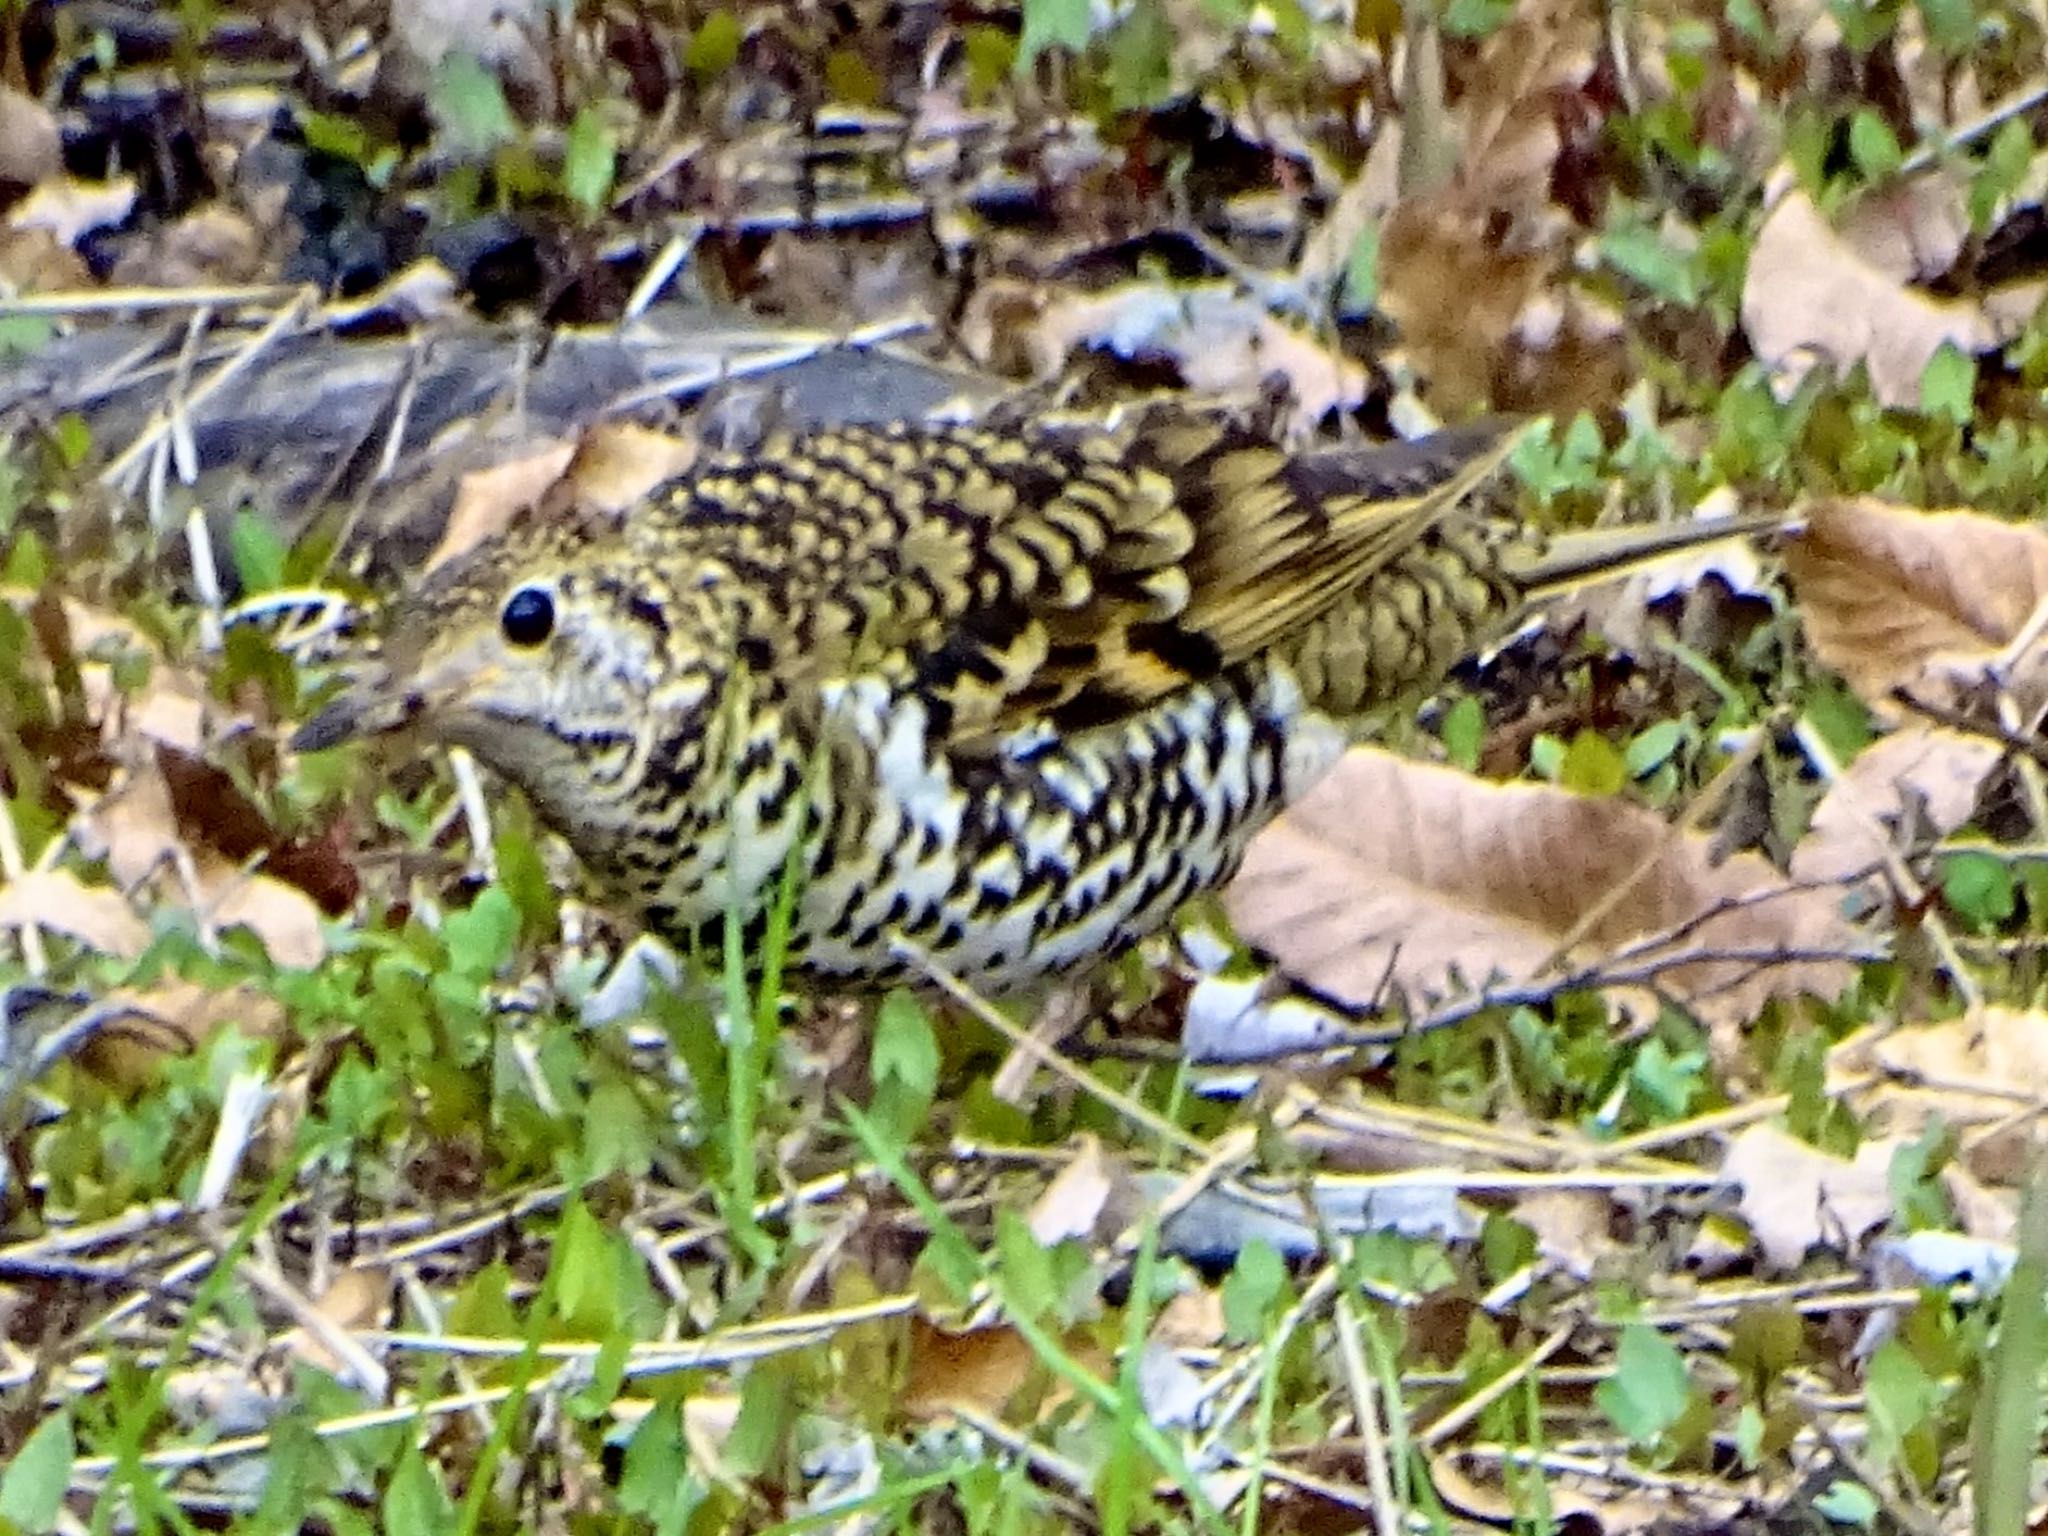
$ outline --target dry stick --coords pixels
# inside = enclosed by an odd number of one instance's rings
[[[1876,840],[1887,877],[1904,900],[1916,908],[1926,908],[1921,924],[1967,1006],[1974,1010],[1982,1005],[1982,996],[1939,913],[1932,909],[1920,884],[1909,871],[1881,822],[1863,801],[1855,785],[1845,777],[1844,769],[1820,735],[1803,716],[1792,728],[1802,750],[1833,792],[1840,790],[1851,813]]]
[[[314,298],[314,289],[301,285],[274,284],[270,285],[226,285],[164,288],[128,287],[88,291],[60,291],[0,298],[0,317],[21,316],[61,317],[122,311],[144,311],[258,305],[267,307],[295,298],[304,303]]]
[[[304,316],[310,302],[310,290],[294,290],[296,297],[233,354],[209,374],[181,403],[187,412],[196,409],[247,368]],[[158,408],[137,438],[103,470],[99,478],[102,485],[117,489],[130,482],[131,473],[144,454],[153,450],[171,428],[171,415],[164,408]]]
[[[1353,1401],[1353,1416],[1361,1442],[1376,1531],[1385,1536],[1393,1536],[1404,1528],[1396,1503],[1377,1387],[1365,1361],[1355,1299],[1341,1290],[1337,1298],[1335,1317],[1340,1358],[1347,1387]]]
[[[1466,1426],[1488,1407],[1518,1385],[1567,1343],[1578,1325],[1575,1319],[1560,1325],[1514,1366],[1463,1400],[1414,1436],[1416,1443],[1425,1447],[1433,1447]]]
[[[899,934],[891,940],[892,952],[907,960],[977,1019],[1007,1038],[1014,1047],[1034,1054],[1040,1064],[1123,1115],[1150,1134],[1194,1156],[1207,1158],[1213,1148],[1137,1101],[1099,1081],[1062,1054],[1046,1046],[1005,1017],[923,947]]]
[[[1974,120],[1937,137],[1929,137],[1903,159],[1898,175],[1911,176],[1930,168],[1945,155],[1957,149],[1965,148],[1992,135],[2009,120],[2028,114],[2048,99],[2048,85],[2026,90],[1995,105]]]

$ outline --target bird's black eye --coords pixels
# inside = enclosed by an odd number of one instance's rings
[[[501,626],[505,639],[512,645],[523,648],[536,647],[546,642],[553,630],[555,619],[554,602],[548,591],[541,587],[527,586],[515,590],[506,601],[501,616]]]

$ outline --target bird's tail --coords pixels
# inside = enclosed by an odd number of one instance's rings
[[[1557,534],[1539,543],[1504,552],[1505,573],[1530,599],[1541,599],[1593,583],[1618,577],[1662,559],[1728,541],[1786,535],[1797,532],[1804,524],[1796,515],[1735,515],[1659,524],[1590,529]]]

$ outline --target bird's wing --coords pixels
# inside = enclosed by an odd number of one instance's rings
[[[1286,640],[1420,539],[1497,466],[1513,439],[1503,424],[1446,432],[1415,443],[1290,457],[1263,441],[1204,418],[1155,414],[1115,431],[850,428],[783,439],[681,482],[662,519],[701,548],[712,533],[739,591],[771,595],[757,623],[777,636],[775,667],[781,678],[814,682],[876,671],[915,685],[943,710],[952,739],[967,744],[1043,720],[1065,727],[1113,720]]]

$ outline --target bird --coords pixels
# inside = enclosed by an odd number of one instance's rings
[[[394,733],[463,748],[522,792],[612,898],[661,937],[715,956],[729,913],[755,943],[779,920],[784,974],[853,993],[930,980],[933,965],[992,998],[1057,984],[1162,930],[1189,899],[1228,881],[1254,835],[1391,712],[1424,698],[1459,661],[1506,637],[1542,597],[1738,531],[1726,519],[1547,536],[1489,494],[1520,427],[1496,418],[1400,442],[1288,452],[1252,430],[1190,407],[1151,407],[1108,420],[1035,419],[1001,425],[901,423],[780,430],[748,449],[711,454],[618,519],[533,515],[434,571],[390,610],[378,648],[292,738],[301,752]]]

